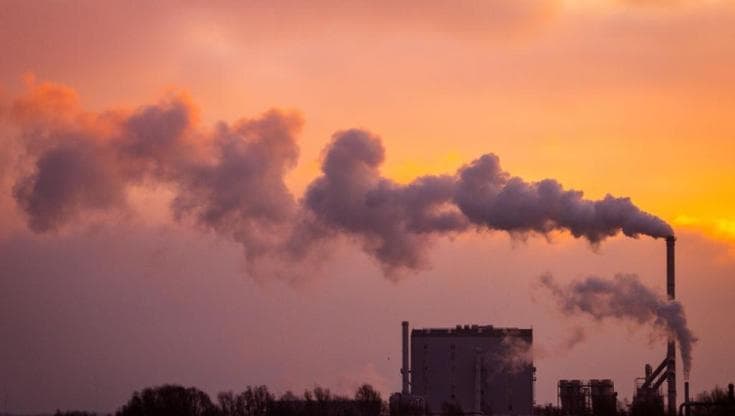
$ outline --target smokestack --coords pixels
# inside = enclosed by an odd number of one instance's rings
[[[667,294],[671,300],[675,299],[675,243],[676,239],[673,235],[666,238],[666,264],[667,286]]]
[[[685,397],[684,399],[687,406],[685,406],[685,416],[690,416],[690,410],[688,404],[690,400],[690,395],[689,382],[685,380],[684,386],[685,392],[684,390]]]
[[[402,321],[402,366],[401,370],[402,376],[402,395],[410,395],[409,386],[409,321]]]
[[[667,350],[668,365],[667,369],[668,375],[667,381],[668,387],[668,412],[669,416],[676,416],[677,411],[676,406],[676,364],[675,341],[671,336],[668,341]],[[670,300],[675,300],[675,238],[673,235],[666,237],[666,266],[667,288],[667,294]]]

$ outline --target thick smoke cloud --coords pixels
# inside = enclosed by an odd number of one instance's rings
[[[17,181],[13,189],[16,200],[28,216],[29,227],[35,231],[40,232],[55,230],[62,224],[77,216],[80,210],[103,210],[113,208],[124,204],[124,180],[116,169],[109,164],[113,161],[106,149],[99,148],[89,139],[81,137],[67,143],[62,143],[43,152],[36,161],[36,172]]]
[[[301,127],[301,117],[270,111],[257,119],[241,121],[233,126],[221,124],[212,138],[213,160],[188,165],[177,172],[176,182],[179,190],[172,206],[177,218],[191,215],[202,225],[224,235],[228,235],[245,246],[248,257],[252,260],[277,248],[291,223],[297,204],[283,181],[288,170],[295,166],[298,156],[298,148],[295,141],[295,134]]]
[[[472,222],[493,229],[522,234],[532,232],[545,234],[555,230],[566,230],[576,237],[583,237],[595,244],[622,231],[627,236],[634,237],[645,235],[657,238],[673,235],[671,227],[660,219],[639,209],[627,198],[616,198],[608,195],[601,200],[584,200],[582,191],[566,190],[555,180],[549,179],[534,183],[529,183],[518,177],[512,177],[500,168],[498,156],[487,154],[460,169],[455,200],[457,204]]]
[[[609,195],[598,201],[584,199],[581,191],[564,190],[558,182],[550,179],[531,184],[502,170],[497,155],[487,154],[461,168],[453,176],[423,176],[404,186],[380,176],[379,168],[384,158],[384,149],[376,136],[360,129],[336,133],[322,165],[323,175],[312,183],[304,198],[304,206],[326,226],[361,238],[368,253],[377,258],[388,272],[402,268],[415,269],[423,264],[424,252],[431,235],[450,234],[474,228],[506,231],[514,235],[534,233],[545,234],[557,230],[567,230],[576,237],[582,237],[595,244],[620,232],[632,237],[646,235],[657,238],[673,235],[671,227],[660,219],[639,209],[627,198],[616,198]]]
[[[299,202],[286,187],[283,177],[296,165],[299,153],[296,138],[303,122],[298,114],[272,110],[256,118],[217,124],[212,130],[200,127],[196,109],[185,95],[170,95],[158,103],[140,107],[132,111],[114,110],[98,113],[83,112],[73,89],[49,83],[31,83],[28,93],[10,104],[7,116],[20,133],[19,138],[28,168],[15,178],[12,192],[31,229],[39,233],[54,232],[87,216],[127,211],[130,189],[142,187],[153,190],[162,187],[173,192],[170,212],[182,223],[190,222],[242,244],[250,264],[269,255],[283,264],[301,261],[323,243],[343,235],[355,240],[380,264],[387,276],[428,266],[427,250],[434,238],[470,231],[499,230],[515,235],[544,234],[563,229],[594,244],[619,233],[634,237],[645,235],[657,238],[674,234],[669,226],[660,219],[637,208],[628,198],[605,197],[601,200],[585,200],[581,191],[566,190],[552,179],[529,183],[502,170],[497,156],[489,153],[460,168],[454,175],[427,175],[402,185],[380,175],[385,151],[379,138],[367,131],[354,129],[335,133],[325,152],[321,175],[312,181]]]
[[[378,260],[388,274],[400,267],[414,269],[424,265],[424,250],[431,234],[443,234],[465,230],[469,224],[465,217],[451,204],[454,190],[454,178],[447,176],[428,176],[420,178],[407,185],[401,185],[380,176],[379,167],[384,159],[384,150],[378,137],[361,130],[349,130],[335,134],[322,166],[323,175],[311,183],[303,199],[305,208],[311,211],[316,219],[327,228],[360,237],[367,252]]]
[[[612,279],[605,279],[597,277],[590,277],[563,287],[556,283],[550,273],[540,276],[540,282],[552,295],[561,311],[569,315],[580,314],[589,316],[599,321],[611,318],[642,325],[650,325],[660,335],[673,337],[677,340],[681,353],[685,378],[689,376],[692,360],[692,346],[697,340],[688,327],[682,304],[675,300],[669,300],[644,285],[636,275],[617,275]]]
[[[32,85],[29,94],[15,101],[10,110],[10,119],[18,126],[31,169],[16,179],[13,189],[15,200],[27,217],[29,228],[40,233],[56,231],[82,217],[100,212],[126,211],[129,190],[135,186],[166,187],[174,191],[171,209],[175,217],[182,222],[193,220],[197,225],[229,237],[242,244],[248,257],[253,259],[278,247],[297,208],[296,202],[283,181],[285,173],[296,164],[298,157],[296,138],[302,124],[300,115],[272,110],[255,119],[243,119],[233,124],[219,123],[212,132],[198,128],[196,110],[185,96],[173,95],[156,104],[141,107],[132,112],[114,111],[102,113],[85,113],[80,110],[73,91],[53,84]]]

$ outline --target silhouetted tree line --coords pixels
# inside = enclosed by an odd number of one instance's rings
[[[701,393],[696,396],[695,401],[703,405],[691,407],[691,416],[730,416],[735,415],[735,393],[733,396],[727,391],[717,386],[712,390]]]
[[[249,387],[237,394],[230,391],[219,393],[215,402],[204,392],[193,387],[188,388],[176,385],[166,385],[149,388],[135,392],[129,401],[116,412],[114,416],[376,416],[388,414],[387,405],[377,391],[367,383],[358,388],[352,398],[332,394],[328,389],[317,387],[298,396],[289,391],[277,398],[264,386]],[[696,402],[706,405],[691,408],[691,416],[735,416],[735,398],[731,397],[727,391],[717,386],[710,391],[705,391],[696,396]],[[655,408],[644,408],[634,404],[618,402],[617,416],[630,416],[664,414],[663,403],[656,404]],[[544,406],[535,406],[533,414],[541,416],[566,416],[558,407],[548,404]],[[452,416],[465,414],[460,407],[449,403],[442,407],[441,415]],[[54,416],[96,416],[95,413],[80,411],[57,411]],[[590,410],[587,415],[598,416]]]
[[[55,416],[96,416],[96,414],[92,412],[80,411],[63,411],[57,410],[54,415]]]
[[[297,396],[289,391],[277,398],[264,386],[249,387],[237,394],[231,391],[218,393],[216,403],[204,392],[193,387],[186,388],[178,385],[167,385],[145,389],[139,392],[135,392],[130,400],[116,412],[116,416],[379,416],[387,406],[379,393],[371,385],[365,384],[358,388],[352,398],[332,394],[328,389],[317,387],[312,390],[306,390],[302,396]]]

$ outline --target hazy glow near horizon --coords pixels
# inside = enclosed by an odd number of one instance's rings
[[[586,197],[627,196],[642,209],[668,221],[679,235],[683,301],[700,344],[695,346],[693,378],[704,389],[735,375],[726,355],[735,339],[732,332],[735,260],[735,16],[735,2],[713,0],[520,0],[388,2],[342,1],[222,2],[213,7],[183,2],[9,1],[0,13],[0,52],[6,57],[0,71],[0,256],[8,265],[0,273],[0,338],[15,339],[0,367],[0,390],[17,378],[5,401],[10,410],[35,412],[71,406],[111,409],[136,387],[168,381],[189,382],[211,390],[239,388],[232,384],[272,383],[278,390],[321,382],[352,386],[355,372],[386,389],[397,388],[396,362],[378,354],[396,356],[398,322],[404,318],[418,319],[425,326],[452,324],[459,319],[538,328],[540,341],[568,328],[560,317],[550,317],[527,293],[534,277],[548,270],[563,279],[589,274],[638,273],[654,286],[660,285],[662,266],[658,241],[613,239],[598,255],[564,233],[550,236],[555,243],[506,241],[497,234],[474,234],[435,242],[430,270],[396,283],[384,281],[376,264],[361,256],[352,241],[339,241],[340,258],[317,273],[327,277],[286,287],[243,279],[244,260],[237,245],[177,226],[168,209],[173,190],[141,183],[126,194],[131,210],[113,218],[89,219],[85,227],[42,236],[30,232],[13,196],[14,182],[24,165],[9,113],[13,100],[46,81],[78,96],[81,114],[103,113],[89,128],[115,128],[115,119],[173,93],[186,94],[202,131],[214,131],[217,122],[256,117],[273,107],[296,111],[303,117],[297,165],[285,177],[290,191],[299,198],[319,174],[324,150],[336,131],[361,127],[381,137],[386,151],[382,174],[402,184],[426,174],[452,173],[484,153],[496,153],[507,171],[531,181],[554,178],[568,188],[584,191]],[[553,401],[555,379],[614,376],[624,390],[647,360],[656,360],[659,352],[638,334],[622,350],[634,355],[635,363],[615,354],[608,364],[581,365],[568,354],[549,358],[540,366],[539,401]],[[292,349],[287,340],[268,332],[271,327],[294,330],[314,354],[334,354],[333,363]],[[375,313],[374,324],[362,322],[377,344],[345,352],[343,347],[363,342],[350,321],[364,320],[367,313]],[[621,337],[609,326],[578,355],[594,361],[594,349]],[[42,368],[86,357],[91,364],[72,376]],[[192,339],[179,317],[228,345],[216,347]],[[341,338],[322,328],[314,330],[336,345],[322,348],[319,337],[301,328],[316,323],[345,331]],[[444,306],[445,316],[410,296],[414,292]],[[30,387],[43,377],[44,402],[33,402]],[[107,373],[120,373],[120,382],[88,382]],[[70,349],[36,345],[43,336]],[[127,337],[141,342],[128,351],[118,347]],[[181,365],[191,359],[213,360],[186,370]],[[133,367],[138,361],[150,366],[154,375]],[[161,318],[146,324],[142,309]],[[120,335],[109,335],[105,325],[120,326]],[[77,346],[83,341],[96,345],[92,351]],[[94,388],[107,389],[99,403]],[[111,288],[121,293],[122,301],[107,293]],[[79,274],[63,285],[64,273]],[[269,351],[290,356],[280,362]],[[222,332],[211,329],[221,319]]]

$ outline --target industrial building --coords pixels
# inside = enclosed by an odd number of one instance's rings
[[[649,364],[645,364],[645,377],[636,381],[636,389],[634,399],[634,408],[649,409],[645,411],[649,414],[653,414],[654,409],[663,409],[663,397],[660,392],[660,388],[665,381],[667,383],[666,412],[669,416],[677,416],[676,365],[676,341],[670,336],[668,340],[666,356],[658,367],[654,371]],[[666,239],[666,269],[667,295],[670,300],[675,300],[675,237],[670,235]]]
[[[403,413],[422,413],[431,414],[446,413],[449,409],[466,414],[489,415],[531,415],[534,402],[534,368],[531,353],[533,338],[531,329],[507,328],[497,328],[490,325],[459,325],[453,328],[438,328],[412,329],[410,339],[410,370],[408,360],[408,322],[403,322],[403,392],[392,398],[393,408],[397,408],[399,402],[419,404],[425,408],[420,411],[407,412],[404,408]]]
[[[558,384],[558,397],[560,412],[562,416],[582,416],[586,415],[603,416],[613,416],[617,414],[617,394],[614,389],[614,384],[612,380],[608,379],[594,379],[587,382],[579,380],[560,380]]]
[[[402,391],[390,397],[391,415],[471,414],[476,415],[529,415],[533,413],[535,372],[531,351],[533,340],[532,329],[498,328],[488,325],[459,325],[453,328],[436,328],[414,329],[409,332],[408,322],[402,322],[403,338]],[[676,416],[677,408],[675,339],[670,337],[667,343],[666,356],[655,370],[649,365],[645,365],[645,377],[636,380],[636,387],[631,410],[635,414]],[[557,407],[560,415],[588,415],[603,416],[618,414],[618,402],[612,379],[585,381],[577,380],[559,380]],[[666,240],[666,284],[668,299],[675,300],[675,237],[669,235]],[[682,408],[711,407],[715,404],[691,401],[688,393],[689,387],[688,381],[685,385],[685,399]],[[732,384],[729,393],[730,400],[720,406],[730,409],[735,401]],[[665,396],[660,390],[667,383]]]

